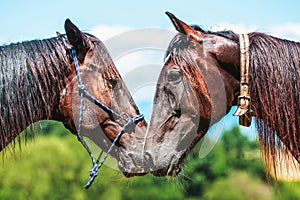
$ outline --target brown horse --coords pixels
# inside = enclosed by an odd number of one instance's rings
[[[76,133],[76,124],[78,119],[79,105],[79,97],[76,85],[77,81],[73,60],[67,51],[73,46],[77,52],[82,81],[88,91],[107,106],[126,117],[134,117],[140,113],[106,49],[101,41],[94,36],[81,32],[70,20],[66,20],[65,25],[66,35],[48,39],[31,41],[7,45],[0,47],[0,152],[10,143],[28,126],[35,122],[42,120],[56,120],[62,122],[71,133]],[[116,118],[110,113],[98,107],[91,102],[84,100],[82,132],[81,134],[88,137],[105,150],[108,148],[124,124],[124,121]],[[117,144],[118,148],[114,148],[111,154],[119,160],[119,166],[125,174],[132,169],[139,173],[139,169],[134,165],[140,160],[142,160],[142,154],[135,153],[137,148],[142,149],[141,141],[146,130],[146,122],[142,120],[125,132]],[[132,162],[133,158],[137,162]]]
[[[203,30],[197,26],[190,26],[175,17],[172,13],[167,13],[179,34],[174,37],[170,44],[166,54],[165,63],[158,80],[151,117],[145,143],[145,159],[150,166],[150,171],[157,176],[176,176],[181,170],[184,160],[191,150],[200,140],[212,126],[228,113],[231,107],[237,105],[240,88],[240,49],[239,36],[232,31],[212,32]],[[250,79],[249,87],[250,91],[252,113],[255,118],[261,146],[268,169],[276,170],[276,161],[280,155],[278,148],[282,148],[291,153],[296,160],[300,163],[300,44],[295,42],[280,39],[261,33],[254,32],[249,34],[250,42],[250,67],[249,71]]]

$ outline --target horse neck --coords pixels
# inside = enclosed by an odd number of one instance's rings
[[[0,151],[17,136],[28,126],[36,121],[43,120],[52,119],[59,106],[59,96],[60,92],[64,87],[66,83],[68,71],[68,65],[67,58],[65,54],[66,50],[62,44],[62,41],[56,38],[13,44],[6,46],[0,47],[0,96],[1,100],[0,105]]]

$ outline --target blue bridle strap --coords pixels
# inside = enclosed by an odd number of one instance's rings
[[[94,180],[98,175],[98,171],[104,163],[113,148],[119,140],[124,132],[125,132],[127,127],[137,123],[143,119],[144,118],[143,114],[138,115],[132,118],[128,118],[121,115],[110,108],[104,104],[88,92],[82,82],[78,61],[76,53],[75,48],[72,48],[71,54],[72,56],[75,68],[78,81],[78,88],[80,99],[80,105],[78,125],[77,131],[76,135],[78,139],[89,154],[92,161],[92,168],[90,171],[90,175],[89,179],[87,183],[84,187],[87,189],[90,187]],[[86,143],[81,135],[81,129],[83,121],[83,99],[85,98],[92,102],[96,105],[98,106],[106,112],[111,114],[116,117],[116,118],[121,119],[126,122],[121,129],[113,141],[100,163],[99,162],[100,159],[103,153],[103,150],[99,155],[97,159],[95,159],[95,158],[91,151],[89,147]]]

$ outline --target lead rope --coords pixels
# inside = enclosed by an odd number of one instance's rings
[[[92,161],[92,168],[89,172],[90,176],[88,181],[84,187],[87,189],[90,187],[94,180],[98,175],[98,171],[104,163],[108,156],[111,151],[126,130],[127,127],[133,124],[135,124],[142,120],[144,118],[143,114],[138,115],[132,118],[128,118],[121,115],[108,107],[88,92],[82,82],[78,61],[76,53],[75,48],[71,48],[72,52],[71,52],[74,63],[75,68],[78,81],[78,88],[80,99],[80,105],[78,125],[78,129],[76,134],[77,138],[78,139],[89,154]],[[116,117],[117,118],[127,122],[126,123],[121,129],[113,141],[100,163],[99,164],[100,159],[103,154],[102,150],[97,159],[95,159],[95,158],[91,151],[89,147],[86,143],[81,135],[81,130],[83,119],[83,99],[86,98],[107,112],[110,113]]]
[[[249,42],[249,36],[246,34],[241,34],[239,35],[240,47],[240,54],[241,52],[240,59],[240,94],[238,98],[238,107],[234,114],[232,115],[237,116],[239,116],[239,124],[245,126],[249,127],[251,124],[251,115],[250,102],[249,81],[249,62],[250,57]]]

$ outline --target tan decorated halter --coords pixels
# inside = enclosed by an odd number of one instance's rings
[[[250,58],[249,45],[249,36],[246,34],[240,34],[239,36],[240,48],[240,54],[241,52],[240,59],[240,94],[238,98],[238,107],[234,114],[232,115],[237,116],[239,116],[239,124],[245,126],[250,126],[251,124],[251,115],[250,102],[249,81],[249,62]]]

